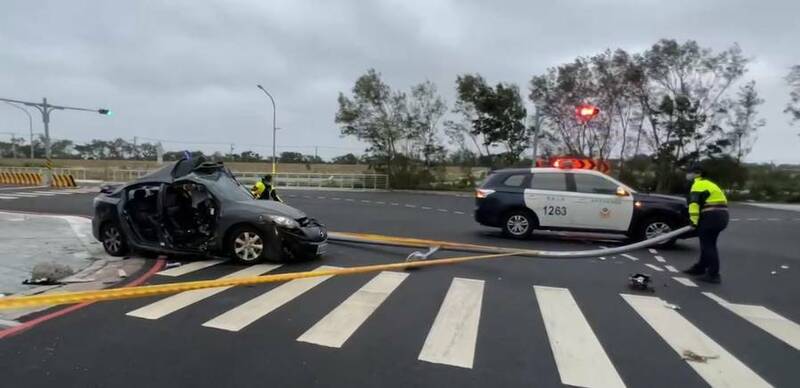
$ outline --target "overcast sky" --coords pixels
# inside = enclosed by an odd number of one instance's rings
[[[478,71],[491,82],[515,82],[525,90],[532,75],[581,55],[592,55],[610,47],[641,51],[661,38],[694,39],[704,46],[722,50],[736,41],[753,60],[746,78],[756,80],[759,92],[766,101],[760,112],[767,122],[749,159],[753,161],[800,162],[800,125],[790,126],[788,115],[782,113],[790,92],[783,79],[791,65],[800,63],[800,3],[796,1],[673,0],[457,1],[300,1],[237,0],[171,1],[45,1],[5,0],[0,8],[0,97],[31,100],[47,97],[53,104],[112,108],[112,118],[80,112],[54,112],[51,136],[79,141],[135,136],[185,142],[235,143],[237,152],[250,148],[267,155],[271,139],[271,105],[255,85],[260,82],[275,96],[278,105],[279,151],[313,152],[316,145],[323,157],[364,150],[354,139],[341,138],[334,122],[337,93],[350,90],[356,78],[368,68],[376,68],[392,87],[404,89],[427,78],[435,83],[451,104],[456,74]],[[19,111],[0,103],[0,132],[27,132],[27,118]],[[166,149],[199,148],[193,144],[165,143]],[[202,148],[228,150],[229,146],[219,145]],[[39,119],[33,131],[42,131]]]

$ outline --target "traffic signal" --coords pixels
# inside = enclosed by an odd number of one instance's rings
[[[600,109],[593,105],[587,104],[581,104],[576,109],[576,115],[580,123],[586,123],[591,120],[599,114]]]
[[[111,116],[113,112],[111,110],[107,109],[98,109],[98,113],[109,116]]]

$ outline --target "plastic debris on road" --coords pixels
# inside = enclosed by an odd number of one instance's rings
[[[128,275],[124,269],[118,269],[118,276],[121,278],[127,278],[128,276]]]
[[[671,309],[676,310],[680,310],[680,308],[679,306],[674,304],[666,303],[664,306]]]
[[[166,269],[178,267],[182,265],[182,263],[178,262],[169,262],[163,267]]]
[[[689,361],[705,363],[711,359],[718,359],[719,355],[709,356],[700,355],[690,350],[684,350],[682,353],[683,359]]]

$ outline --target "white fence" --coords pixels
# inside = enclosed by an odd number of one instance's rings
[[[388,175],[382,174],[340,174],[318,173],[278,173],[273,176],[273,180],[278,187],[305,188],[318,188],[360,190],[381,190],[389,188],[389,182]],[[112,170],[112,181],[119,182],[125,182],[137,179],[149,173],[149,170]],[[264,172],[244,172],[232,171],[243,184],[253,184],[265,174]]]

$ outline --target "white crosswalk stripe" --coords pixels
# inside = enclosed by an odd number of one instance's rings
[[[622,294],[622,297],[680,357],[686,357],[684,352],[690,352],[697,355],[710,357],[704,362],[687,361],[687,364],[691,367],[712,387],[768,387],[772,386],[675,310],[665,307],[666,302],[658,297]]]
[[[652,264],[647,263],[644,265],[654,270],[659,272],[663,272],[664,270],[662,268]]]
[[[566,385],[585,387],[625,387],[625,385],[568,289],[542,286],[534,286],[534,290],[540,309],[551,348],[562,383]]]
[[[739,304],[731,303],[710,292],[703,292],[703,294],[715,301],[722,306],[739,316],[791,346],[796,350],[800,350],[800,325],[778,314],[763,306]]]
[[[695,282],[688,278],[684,277],[673,277],[674,280],[680,283],[685,286],[690,287],[698,287],[698,286]]]
[[[204,323],[202,326],[235,332],[240,330],[313,288],[333,276],[322,276],[316,277],[292,280],[273,289],[255,298]],[[315,271],[334,269],[339,267],[321,266]]]
[[[424,361],[472,369],[477,338],[484,287],[484,281],[464,278],[454,278],[420,352],[418,359]]]
[[[670,265],[665,265],[664,267],[670,272],[674,273],[678,273],[679,272],[674,266]]]
[[[13,194],[16,195],[23,195],[42,196],[54,196],[55,194],[49,192],[45,192],[42,191],[38,192],[18,192]]]
[[[166,298],[127,313],[126,315],[146,319],[158,319],[190,305],[210,297],[233,287],[227,286],[225,287],[219,287],[187,291]],[[280,265],[258,264],[219,278],[226,279],[258,276],[271,271],[280,267]]]
[[[406,278],[408,274],[404,273],[384,271],[377,275],[297,339],[299,341],[330,347],[338,348],[342,346],[353,333],[359,328],[386,299]]]
[[[653,257],[655,258],[655,260],[661,263],[665,263],[666,261],[664,257],[662,256],[657,255]]]
[[[181,265],[177,267],[171,268],[158,272],[157,274],[162,276],[166,276],[175,277],[183,275],[199,270],[203,269],[225,262],[225,260],[205,260],[201,261],[197,261],[191,262]]]

